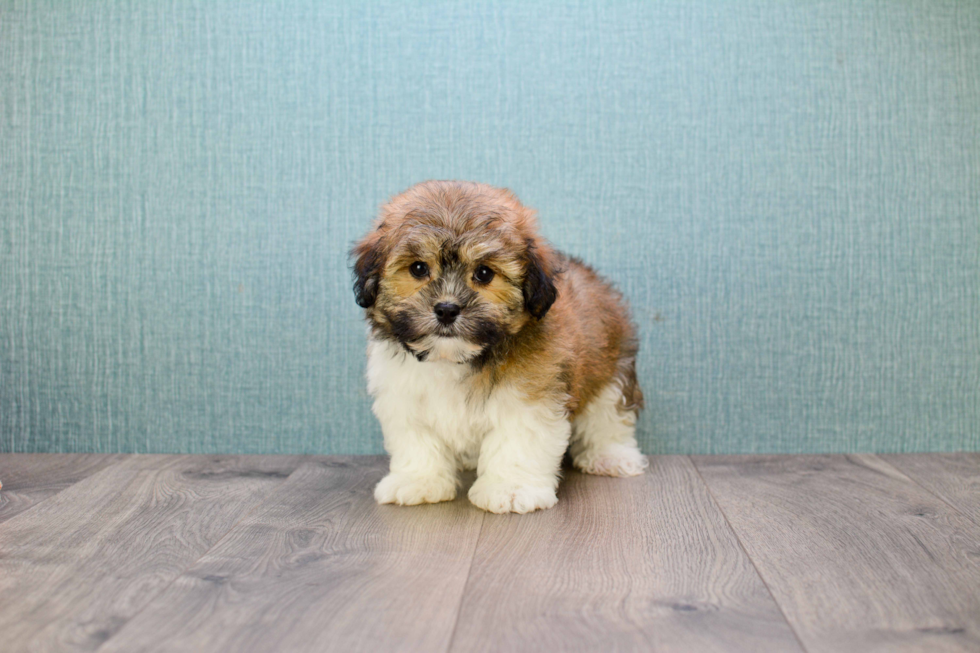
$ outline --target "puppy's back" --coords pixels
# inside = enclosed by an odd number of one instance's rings
[[[553,355],[560,364],[569,397],[567,408],[573,416],[578,413],[609,384],[616,383],[621,387],[623,398],[622,409],[636,411],[642,408],[643,396],[636,379],[635,360],[638,349],[636,330],[631,322],[629,310],[622,294],[587,264],[573,257],[566,257],[564,263],[564,271],[557,277],[558,299],[542,323]]]

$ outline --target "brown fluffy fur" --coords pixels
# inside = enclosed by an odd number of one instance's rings
[[[644,402],[635,374],[636,334],[622,296],[586,264],[557,252],[538,235],[534,211],[522,205],[510,191],[476,183],[453,181],[428,181],[415,186],[392,199],[382,210],[372,230],[353,248],[355,292],[376,337],[396,341],[422,360],[426,354],[417,343],[437,326],[432,318],[433,304],[450,296],[464,305],[455,334],[473,344],[473,357],[467,361],[487,392],[501,382],[517,384],[530,400],[553,399],[561,402],[573,418],[609,383],[615,381],[623,388],[622,411],[638,413]],[[477,283],[471,275],[478,265],[488,265],[496,274],[488,285]],[[426,262],[432,273],[421,281],[410,274],[409,266],[416,261]]]

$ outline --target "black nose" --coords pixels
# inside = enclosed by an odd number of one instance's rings
[[[434,310],[439,322],[445,325],[450,325],[455,321],[460,312],[460,308],[457,304],[451,303],[443,302],[435,305]]]

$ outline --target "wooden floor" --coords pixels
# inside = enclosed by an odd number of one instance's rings
[[[3,455],[0,462],[0,651],[23,651],[572,651],[980,651],[980,454],[711,457],[653,457],[647,475],[630,479],[608,479],[567,472],[556,509],[522,516],[484,514],[462,498],[452,503],[410,508],[374,505],[371,489],[387,470],[385,458],[364,457]]]

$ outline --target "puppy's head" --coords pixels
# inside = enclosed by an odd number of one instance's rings
[[[431,181],[414,186],[384,205],[372,231],[352,248],[356,303],[363,307],[376,337],[397,341],[417,358],[424,361],[445,360],[462,363],[475,359],[508,336],[518,333],[529,321],[543,318],[556,298],[556,255],[536,233],[534,212],[521,204],[509,191],[471,182]]]

